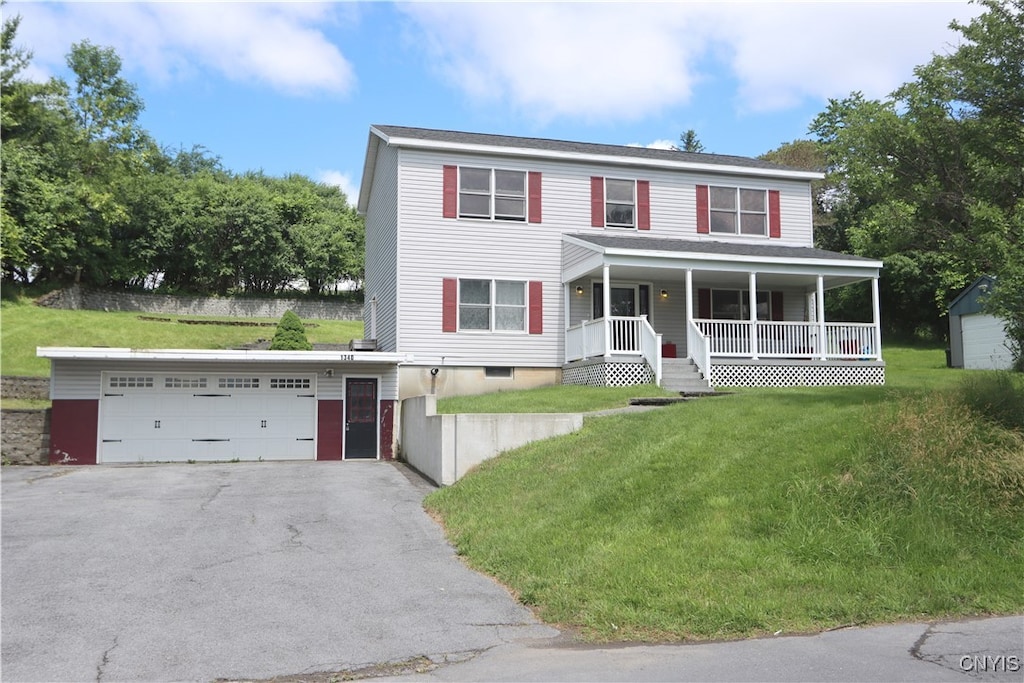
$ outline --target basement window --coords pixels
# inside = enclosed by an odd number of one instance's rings
[[[491,366],[489,367],[485,367],[485,377],[491,379],[513,379],[513,367],[497,367]]]

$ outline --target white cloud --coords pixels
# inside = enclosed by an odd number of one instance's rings
[[[403,7],[425,36],[425,44],[438,72],[471,97],[506,103],[539,120],[565,115],[595,120],[638,119],[655,110],[690,97],[695,77],[689,67],[705,45],[698,33],[685,40],[677,39],[686,27],[687,15],[676,5],[577,3],[556,4],[506,3],[414,3]]]
[[[8,7],[23,16],[18,36],[20,42],[34,51],[35,75],[61,72],[70,45],[87,38],[94,44],[113,47],[121,58],[128,77],[138,70],[159,81],[197,77],[208,70],[233,81],[263,84],[286,94],[304,94],[312,92],[348,93],[356,83],[353,68],[340,50],[327,39],[320,26],[337,21],[334,6],[328,3],[249,3],[141,2],[35,3],[13,2]]]
[[[353,182],[352,174],[334,170],[319,170],[317,173],[317,180],[322,183],[339,187],[345,194],[348,200],[348,204],[353,206],[358,202],[359,186]]]
[[[663,139],[659,139],[646,144],[637,143],[637,142],[628,143],[624,146],[631,147],[654,149],[662,149],[671,150],[676,149],[676,143],[670,140]]]
[[[951,2],[847,2],[601,3],[411,3],[403,7],[440,74],[474,100],[509,106],[540,121],[562,117],[596,121],[629,121],[690,103],[696,85],[711,78],[711,66],[725,67],[718,77],[735,89],[733,106],[739,111],[769,111],[785,109],[807,98],[842,97],[857,89],[870,97],[882,97],[913,77],[912,68],[927,61],[959,36],[947,28],[951,20],[967,21],[982,9],[959,0]]]

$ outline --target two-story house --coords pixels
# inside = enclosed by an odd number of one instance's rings
[[[559,383],[619,385],[654,381],[681,391],[723,386],[764,386],[883,383],[878,294],[879,261],[814,248],[811,183],[823,175],[743,157],[381,125],[371,126],[357,209],[366,217],[365,330],[380,350],[414,357],[400,367],[400,396],[465,394]],[[873,319],[856,323],[825,320],[825,291],[868,281]]]

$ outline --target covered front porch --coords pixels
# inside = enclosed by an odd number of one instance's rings
[[[615,373],[604,372],[605,379],[643,377],[637,366],[649,369],[649,380],[664,385],[666,377],[678,372],[678,359],[686,359],[710,386],[767,386],[884,383],[884,364],[881,351],[878,279],[881,262],[805,247],[605,235],[564,235],[563,240],[563,279],[566,317],[564,378],[568,383],[596,383],[594,365],[614,366]],[[863,283],[871,302],[871,321],[826,321],[824,303],[827,290]]]

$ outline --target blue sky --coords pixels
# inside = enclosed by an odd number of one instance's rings
[[[72,43],[83,40],[115,48],[123,61],[123,75],[137,86],[146,106],[140,122],[161,145],[173,149],[203,145],[233,171],[260,170],[275,176],[295,172],[341,186],[355,203],[370,124],[380,123],[618,144],[667,145],[692,127],[708,152],[755,156],[807,135],[808,124],[829,102],[857,90],[879,99],[913,77],[913,68],[954,46],[960,34],[947,29],[951,20],[968,21],[982,9],[966,2],[776,2],[749,0],[745,2],[506,2],[391,3],[381,2],[8,2],[3,12],[22,16],[18,43],[34,52],[30,76],[39,79],[55,75],[71,80],[63,61]]]

